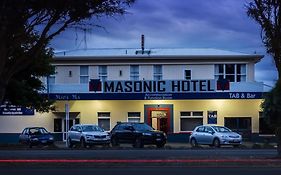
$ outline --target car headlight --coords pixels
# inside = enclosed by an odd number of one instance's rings
[[[36,138],[31,138],[32,141],[38,141],[40,139]]]
[[[152,136],[152,134],[150,133],[142,133],[143,136]]]
[[[52,137],[50,137],[49,140],[54,140],[54,138]]]

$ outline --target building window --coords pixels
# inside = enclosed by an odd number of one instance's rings
[[[80,84],[85,84],[89,82],[89,66],[80,66]]]
[[[62,132],[62,119],[60,118],[55,118],[54,121],[54,132]]]
[[[226,79],[230,81],[231,82],[245,82],[246,80],[246,64],[216,64],[215,67],[215,79],[217,80],[222,79]]]
[[[99,66],[98,69],[99,73],[98,71],[99,75],[99,79],[102,81],[106,81],[107,79],[107,66],[101,65],[103,66]]]
[[[130,68],[130,79],[133,80],[139,80],[139,66],[137,65],[131,65]]]
[[[263,112],[259,112],[259,133],[262,134],[268,134],[273,135],[274,133],[274,129],[272,127],[271,128],[269,124],[263,115]]]
[[[187,80],[191,80],[191,70],[185,70],[185,79]]]
[[[244,64],[237,64],[236,67],[236,78],[237,82],[245,82],[246,80],[246,65]]]
[[[140,122],[140,112],[128,112],[128,122],[137,122],[135,123]]]
[[[110,112],[98,112],[98,125],[106,131],[110,131]]]
[[[184,112],[180,112],[180,131],[192,131],[196,126],[204,124],[203,123],[203,111],[182,111]]]
[[[243,138],[250,138],[251,134],[251,118],[249,117],[226,117],[224,122],[226,127],[230,128],[232,130],[241,134],[242,134]]]
[[[154,80],[162,80],[162,65],[154,65]]]

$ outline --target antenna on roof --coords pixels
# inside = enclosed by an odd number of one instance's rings
[[[142,34],[141,37],[141,44],[142,54],[144,54],[144,41],[145,43],[144,38],[144,34]]]

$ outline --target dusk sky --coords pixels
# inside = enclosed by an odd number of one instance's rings
[[[247,16],[245,4],[251,0],[138,0],[128,10],[128,14],[121,16],[114,16],[114,18],[100,18],[95,23],[105,28],[93,28],[84,35],[82,32],[72,29],[65,32],[54,40],[51,46],[58,50],[70,50],[90,48],[140,48],[140,40],[141,34],[145,34],[145,48],[211,48],[253,54],[255,53],[265,55],[261,62],[256,65],[256,80],[272,86],[277,78],[275,66],[271,57],[266,54],[265,49],[261,41],[260,34],[260,27],[252,19]]]

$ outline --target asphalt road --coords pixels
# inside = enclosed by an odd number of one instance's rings
[[[0,150],[0,159],[251,159],[255,158],[260,159],[265,159],[274,158],[277,154],[276,149],[189,149],[181,150],[149,149],[131,149],[121,150],[103,149],[98,150]]]
[[[77,175],[100,175],[143,175],[147,174],[160,175],[172,174],[179,175],[200,175],[213,174],[218,175],[222,174],[233,175],[231,174],[247,175],[251,174],[258,175],[263,175],[267,174],[274,175],[280,174],[281,170],[281,159],[275,159],[276,154],[276,150],[272,149],[191,149],[181,150],[149,149],[129,149],[123,150],[101,149],[99,150],[0,150],[0,175],[16,175],[21,174],[38,175],[54,175],[58,174]]]

